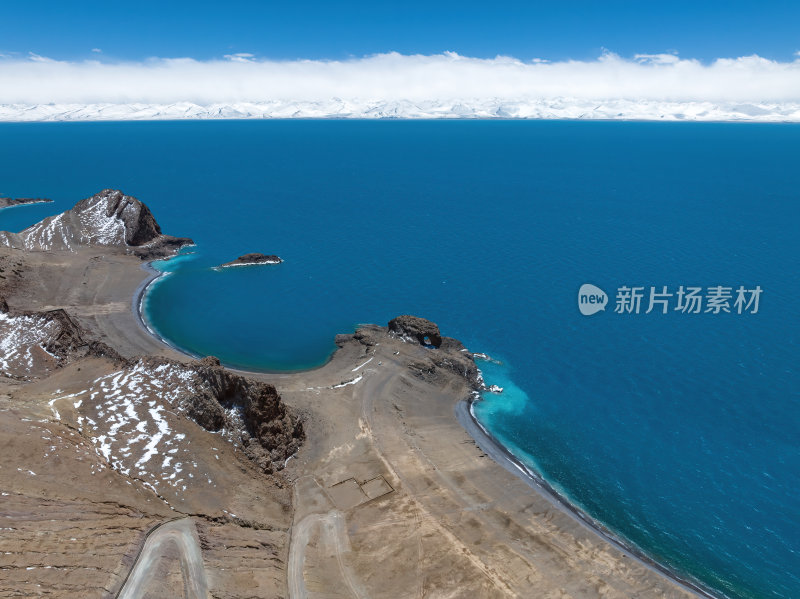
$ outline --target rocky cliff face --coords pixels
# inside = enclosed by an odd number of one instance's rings
[[[122,363],[122,359],[117,352],[104,343],[92,340],[82,328],[62,309],[39,312],[10,310],[4,298],[0,298],[0,374],[15,379],[29,379],[43,376],[74,361],[88,356],[103,357]]]
[[[281,469],[285,460],[296,452],[304,437],[303,425],[300,419],[289,412],[277,392],[274,386],[237,375],[225,370],[216,358],[208,357],[196,363],[195,376],[202,390],[191,398],[193,419],[209,430],[218,430],[223,426],[237,433],[248,456],[267,472]],[[221,421],[216,406],[220,406],[225,413]]]
[[[74,251],[83,246],[105,246],[120,247],[145,259],[152,259],[171,255],[183,246],[193,243],[189,238],[178,238],[162,234],[158,224],[147,206],[135,198],[124,194],[118,190],[106,189],[95,195],[79,202],[70,210],[42,221],[17,234],[0,231],[0,245],[35,251],[63,250]]]
[[[172,409],[195,422],[207,431],[220,433],[237,446],[267,474],[283,469],[286,460],[298,450],[304,438],[303,420],[288,410],[273,386],[234,374],[222,367],[216,358],[210,357],[187,364],[165,358],[148,356],[123,362],[120,370],[105,376],[110,381],[116,381],[116,386],[101,385],[86,390],[84,394],[94,399],[84,407],[91,412],[94,404],[101,405],[114,412],[124,411],[124,405],[144,406],[155,399],[168,402]],[[86,418],[91,418],[100,432],[106,424],[87,411]],[[149,419],[145,409],[137,419]]]
[[[391,320],[388,324],[388,328],[391,333],[404,338],[414,340],[423,345],[429,345],[437,348],[441,346],[442,342],[442,338],[438,326],[434,323],[428,320],[418,317],[410,315],[401,315]]]

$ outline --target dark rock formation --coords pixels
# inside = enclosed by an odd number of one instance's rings
[[[408,368],[419,378],[432,381],[438,378],[440,371],[449,371],[464,378],[472,390],[478,391],[485,389],[483,380],[472,356],[459,341],[452,338],[444,337],[443,342],[438,351],[428,353],[422,358],[413,361],[408,364]]]
[[[35,251],[73,251],[82,246],[109,246],[122,248],[144,259],[162,258],[173,254],[182,247],[193,243],[191,239],[163,235],[159,226],[149,209],[140,201],[117,190],[107,189],[91,197],[80,201],[72,209],[55,216],[49,217],[19,233],[0,232],[0,245]]]
[[[125,236],[124,240],[126,244],[133,246],[140,246],[152,241],[161,235],[161,229],[147,206],[135,198],[124,194],[118,190],[106,189],[92,197],[79,201],[70,211],[76,214],[87,211],[95,207],[100,199],[105,205],[105,217],[113,217],[123,222]]]
[[[425,347],[438,343],[436,351],[426,351],[420,348],[413,352],[414,356],[408,363],[408,368],[419,378],[432,382],[437,380],[447,371],[464,378],[471,389],[477,391],[485,389],[484,383],[473,356],[460,341],[453,338],[440,336],[438,328],[435,324],[425,319],[407,315],[395,318],[389,324],[388,329],[374,325],[361,325],[353,335],[337,335],[336,344],[341,348],[350,342],[355,341],[364,346],[365,354],[371,352],[373,347],[385,339],[386,334],[397,337],[411,338],[419,342]],[[426,345],[424,341],[426,336],[429,341]]]
[[[278,264],[284,262],[278,255],[267,255],[259,253],[249,253],[244,255],[243,255],[232,261],[222,264],[217,268],[221,268],[235,266],[241,266],[265,264]]]
[[[162,234],[161,229],[151,211],[145,204],[134,197],[125,195],[120,190],[106,189],[95,195],[79,202],[72,208],[71,212],[79,213],[95,207],[99,201],[105,203],[105,217],[115,218],[122,222],[124,229],[124,243],[133,248],[135,253],[141,257],[149,259],[160,257],[170,254],[184,246],[194,244],[190,238],[179,238]]]
[[[48,341],[43,344],[44,349],[58,357],[60,366],[84,357],[104,357],[120,363],[126,362],[114,349],[102,342],[91,339],[84,329],[72,319],[66,311],[62,309],[40,312],[21,312],[14,315],[40,316],[47,322],[54,322],[58,325]]]
[[[17,198],[13,199],[8,197],[0,197],[0,208],[10,207],[18,205],[38,203],[51,203],[53,200],[45,198]]]
[[[197,363],[196,375],[210,396],[226,409],[236,408],[242,419],[244,430],[240,432],[246,454],[268,473],[281,468],[285,460],[296,452],[304,437],[303,425],[299,418],[289,413],[274,386],[237,375],[225,370],[215,357],[207,357]]]
[[[7,321],[13,329],[15,321],[28,329],[40,331],[42,336],[30,338],[22,345],[15,348],[18,354],[29,353],[32,348],[39,346],[55,359],[44,362],[38,359],[29,362],[25,368],[29,372],[19,372],[12,365],[8,368],[11,373],[24,378],[35,378],[46,375],[53,370],[87,357],[103,357],[122,365],[128,363],[114,349],[102,342],[92,339],[85,330],[62,309],[43,311],[21,311],[10,309],[5,299],[0,297],[0,313],[7,315]]]
[[[439,348],[443,342],[437,325],[429,320],[409,315],[401,315],[391,320],[388,324],[389,331],[397,335],[414,339],[423,345],[431,345],[434,347]]]
[[[192,391],[182,394],[177,404],[189,417],[206,430],[217,431],[224,429],[233,434],[235,440],[240,442],[247,456],[258,464],[265,472],[270,473],[282,469],[285,460],[297,451],[304,438],[303,424],[300,418],[288,411],[274,386],[232,373],[221,366],[218,358],[208,357],[189,365],[194,372]],[[164,358],[149,357],[141,359],[153,368],[166,364],[178,364]]]
[[[445,351],[431,353],[430,360],[436,368],[448,370],[464,377],[469,383],[474,390],[481,390],[485,387],[482,378],[472,356],[469,352],[458,349],[463,347],[459,342],[451,338],[444,338],[446,343],[452,342]]]

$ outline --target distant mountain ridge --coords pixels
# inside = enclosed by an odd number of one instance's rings
[[[162,104],[133,103],[127,104],[50,104],[42,105],[0,104],[0,122],[140,120],[303,118],[368,119],[574,119],[598,120],[712,121],[800,122],[800,103],[792,102],[678,102],[626,99],[581,99],[564,97],[560,98],[524,98],[450,99],[419,101],[401,100],[384,101],[334,98],[322,101],[299,101],[283,100],[202,105],[189,102]]]

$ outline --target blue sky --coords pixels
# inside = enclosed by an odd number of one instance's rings
[[[753,54],[779,61],[792,60],[800,45],[800,2],[703,2],[699,0],[667,2],[621,1],[593,2],[403,2],[381,3],[351,2],[151,2],[5,2],[0,17],[0,54],[24,57],[30,52],[67,61],[101,57],[106,60],[141,60],[151,56],[209,59],[240,51],[271,59],[312,58],[343,58],[385,52],[436,54],[449,50],[466,56],[487,57],[503,54],[526,60],[537,57],[553,60],[597,58],[604,48],[623,56],[676,51],[683,57],[709,61],[719,57],[735,57]]]

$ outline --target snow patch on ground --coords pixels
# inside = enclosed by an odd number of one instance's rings
[[[363,374],[356,377],[356,378],[346,382],[343,382],[339,384],[331,386],[331,389],[333,389],[345,387],[349,385],[354,385],[361,381],[363,378]]]
[[[126,476],[137,479],[160,495],[165,486],[185,490],[187,476],[192,479],[198,467],[185,434],[176,432],[175,425],[179,418],[178,398],[196,392],[193,382],[194,373],[189,367],[173,364],[152,365],[141,361],[133,366],[95,379],[88,389],[72,394],[54,397],[49,403],[58,419],[58,402],[69,399],[75,409],[80,408],[78,423],[82,431],[89,438],[97,454],[115,470]]]
[[[58,324],[53,321],[47,321],[44,317],[35,315],[15,316],[0,312],[0,374],[23,376],[32,374],[52,355],[44,349],[43,345],[51,339],[58,329]]]

